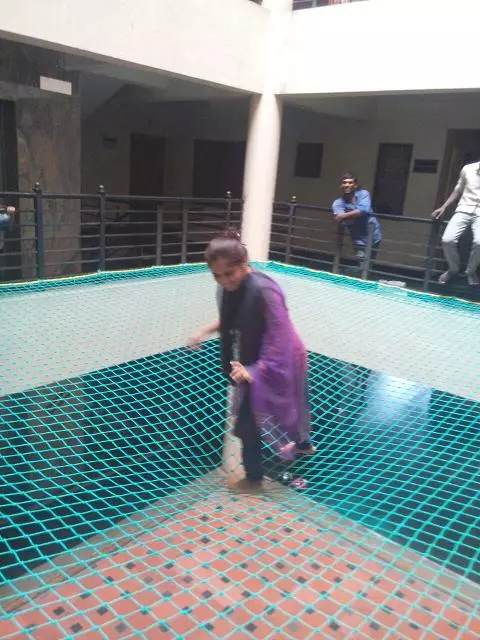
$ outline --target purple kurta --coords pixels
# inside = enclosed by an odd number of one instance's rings
[[[249,385],[251,406],[255,421],[263,439],[283,457],[287,459],[293,457],[288,445],[294,442],[299,443],[308,439],[310,431],[310,412],[308,403],[307,380],[307,355],[305,347],[298,335],[289,316],[283,292],[277,283],[270,279],[269,286],[262,289],[265,313],[265,327],[258,359],[255,363],[247,367],[253,379]],[[237,415],[245,394],[247,382],[235,387],[234,411]]]

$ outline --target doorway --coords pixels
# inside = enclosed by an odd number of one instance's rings
[[[402,215],[405,199],[413,150],[413,144],[399,144],[383,143],[379,145],[379,150],[373,196],[373,203],[375,212],[394,215]]]
[[[130,195],[163,196],[165,166],[165,138],[141,134],[131,134],[130,143]]]
[[[206,198],[225,197],[227,191],[231,192],[234,198],[242,198],[243,188],[243,179],[246,145],[245,141],[221,141],[195,140],[194,151],[194,174],[192,190],[193,197]]]
[[[458,180],[461,168],[466,164],[480,160],[480,130],[449,130],[447,134],[447,140],[440,179],[439,189],[437,195],[437,206],[440,206],[447,198],[454,188]]]
[[[0,191],[18,191],[17,136],[15,102],[0,100]],[[22,259],[21,226],[21,213],[18,209],[20,204],[15,197],[5,198],[1,197],[0,202],[2,206],[12,205],[16,207],[17,211],[12,218],[12,224],[6,229],[1,232],[4,236],[3,246],[1,250],[2,254],[0,261],[0,281],[8,281],[22,278],[21,267]]]
[[[145,200],[134,200],[130,203],[128,213],[125,217],[124,224],[115,225],[115,231],[119,234],[119,238],[112,238],[110,242],[127,247],[117,251],[123,251],[129,262],[125,263],[130,267],[149,266],[154,263],[156,250],[155,246],[157,234],[157,214],[158,202]],[[130,195],[159,197],[163,195],[164,188],[165,158],[166,143],[164,138],[150,135],[132,133],[130,139]]]

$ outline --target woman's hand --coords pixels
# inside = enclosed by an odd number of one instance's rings
[[[210,335],[219,331],[220,327],[220,323],[218,319],[212,323],[208,325],[203,327],[196,333],[189,338],[187,342],[187,346],[193,349],[197,350],[201,348],[201,343],[209,338]]]
[[[196,333],[189,338],[187,344],[189,348],[196,350],[201,349],[201,343],[208,338],[208,333],[203,329],[202,329]]]
[[[252,383],[252,377],[246,368],[239,361],[235,361],[230,362],[232,369],[230,376],[235,383],[239,383],[243,382]]]

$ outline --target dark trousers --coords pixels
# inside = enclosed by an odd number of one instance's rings
[[[360,270],[362,269],[365,259],[366,255],[366,247],[362,245],[354,245],[354,249],[355,255],[358,261],[358,265]],[[377,242],[372,245],[371,257],[371,261],[374,261],[376,258],[380,244],[380,242]]]
[[[258,435],[258,440],[253,442],[250,440],[247,441],[242,439],[242,461],[245,470],[247,481],[254,482],[262,481],[263,477],[262,458],[262,443],[259,433]]]
[[[246,394],[240,408],[234,433],[238,437],[242,440],[242,461],[245,471],[247,480],[251,482],[257,482],[262,481],[263,477],[262,456],[262,442],[260,432],[256,424],[251,405],[249,394]],[[295,443],[298,449],[309,449],[312,443],[308,439],[304,441]]]
[[[247,390],[240,407],[234,431],[235,435],[241,439],[242,443],[242,461],[245,471],[247,479],[252,482],[260,481],[263,479],[262,456],[262,443],[260,433],[257,427],[251,406],[250,394]]]

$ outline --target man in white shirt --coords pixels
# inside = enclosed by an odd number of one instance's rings
[[[463,166],[458,182],[450,196],[443,205],[432,213],[433,218],[438,219],[443,216],[448,206],[457,200],[460,199],[454,214],[447,226],[442,238],[443,250],[449,269],[439,277],[439,282],[446,285],[460,270],[460,260],[457,247],[458,240],[470,226],[473,234],[473,241],[469,260],[466,269],[467,282],[472,286],[480,285],[480,281],[477,272],[480,261],[480,161]]]

